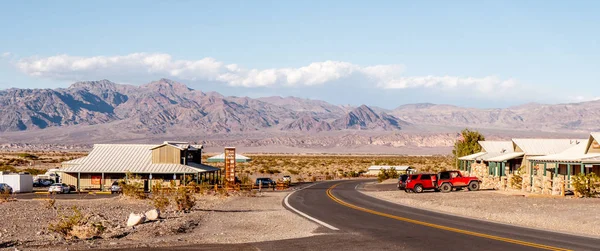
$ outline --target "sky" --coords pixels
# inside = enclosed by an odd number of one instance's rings
[[[600,98],[600,32],[598,32],[600,1],[352,1],[63,1],[2,1],[0,5],[0,88],[65,88],[78,81],[107,79],[117,83],[140,85],[162,78],[175,80],[201,91],[215,91],[228,96],[292,96],[324,100],[334,104],[371,105],[391,109],[406,103],[433,103],[485,108],[512,106],[531,102],[556,103],[589,101]]]

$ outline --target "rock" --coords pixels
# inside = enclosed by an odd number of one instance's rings
[[[138,225],[144,222],[145,220],[145,218],[144,214],[139,214],[131,213],[127,221],[127,226],[129,227]]]
[[[152,221],[153,221],[157,220],[160,216],[160,211],[156,209],[154,209],[147,211],[145,214],[146,219]]]

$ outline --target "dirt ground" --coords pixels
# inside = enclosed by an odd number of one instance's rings
[[[47,208],[49,202],[42,200],[22,200],[0,204],[4,218],[0,223],[0,249],[12,250],[16,247],[20,250],[54,250],[100,248],[166,246],[208,243],[233,243],[267,241],[311,236],[318,226],[286,210],[280,202],[288,192],[267,192],[251,197],[243,195],[225,197],[218,195],[207,195],[198,197],[197,204],[190,213],[178,213],[171,211],[164,214],[162,219],[132,227],[126,227],[126,220],[131,212],[141,213],[152,208],[148,200],[135,200],[118,197],[107,199],[81,200],[57,200],[55,205],[59,210]],[[91,215],[94,221],[101,222],[107,229],[101,237],[93,240],[70,240],[48,230],[49,223],[56,222],[57,215],[71,213],[74,205],[85,215]]]
[[[597,211],[600,207],[600,199],[564,197],[555,198],[543,197],[526,197],[521,194],[508,193],[491,190],[474,192],[462,191],[448,193],[426,192],[420,194],[408,193],[397,191],[362,191],[366,194],[386,201],[433,211],[513,225],[586,236],[600,237],[600,215]]]

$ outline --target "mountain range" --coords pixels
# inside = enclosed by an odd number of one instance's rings
[[[600,101],[554,105],[534,104],[498,109],[482,109],[424,103],[403,105],[393,109],[386,109],[364,105],[356,107],[335,105],[323,101],[289,97],[271,97],[257,98],[224,96],[218,93],[194,90],[181,83],[166,79],[162,79],[140,86],[117,84],[108,80],[77,82],[67,88],[51,89],[20,89],[14,88],[0,91],[0,139],[13,140],[23,135],[34,133],[39,141],[50,138],[59,129],[70,131],[111,131],[120,133],[106,136],[117,141],[131,138],[168,136],[177,137],[182,135],[200,137],[220,135],[224,138],[252,136],[266,138],[284,135],[292,135],[297,138],[307,136],[314,138],[320,136],[357,134],[364,135],[388,135],[408,133],[413,134],[457,133],[459,128],[467,127],[488,130],[498,130],[565,133],[579,133],[600,130]],[[62,135],[62,139],[75,136]]]

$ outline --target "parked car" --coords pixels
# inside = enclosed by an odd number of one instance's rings
[[[292,181],[292,180],[291,176],[287,175],[286,175],[284,176],[283,177],[283,182],[287,183],[289,185]]]
[[[450,192],[454,189],[455,190],[459,190],[465,188],[465,187],[469,189],[469,191],[474,191],[479,190],[481,181],[476,177],[464,177],[460,171],[445,171],[437,173],[437,185],[440,191],[445,192]]]
[[[118,181],[114,181],[111,186],[110,188],[111,194],[118,193],[122,193],[122,187],[120,186]]]
[[[53,180],[47,179],[38,179],[33,181],[33,187],[46,187],[50,186],[55,183]]]
[[[399,190],[404,190],[406,186],[406,182],[409,176],[410,175],[404,174],[403,175],[399,175],[401,176],[399,177],[397,186]]]
[[[12,195],[13,191],[13,188],[9,185],[5,183],[0,183],[0,193],[11,193]]]
[[[261,185],[263,187],[276,186],[276,182],[274,181],[270,178],[257,178],[255,182],[256,187],[257,186]]]
[[[64,193],[66,194],[71,192],[71,187],[68,185],[64,183],[56,183],[52,185],[51,185],[48,190],[49,193]]]
[[[417,174],[409,175],[407,178],[405,187],[405,191],[408,192],[422,193],[425,190],[437,190],[436,182],[437,176],[436,178],[436,174],[430,174],[424,173],[422,174]]]

